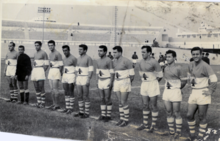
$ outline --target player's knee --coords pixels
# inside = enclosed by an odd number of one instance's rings
[[[143,110],[149,110],[149,105],[148,104],[144,104],[143,106]]]
[[[166,112],[168,117],[169,117],[173,116],[173,112],[171,110],[167,110]]]
[[[205,115],[203,114],[198,114],[199,120],[201,121],[206,120],[205,117]]]
[[[106,105],[112,105],[112,103],[111,99],[106,99]]]
[[[12,83],[9,83],[9,87],[12,88],[13,88],[13,87]]]
[[[85,102],[89,102],[90,100],[90,98],[88,97],[86,97],[84,98]]]
[[[152,104],[152,109],[153,111],[157,111],[157,109],[158,109],[156,104]]]
[[[101,104],[104,105],[106,104],[105,99],[106,98],[101,98]]]
[[[187,119],[189,120],[193,120],[193,115],[189,113],[187,113]]]
[[[174,114],[176,118],[180,118],[181,116],[179,111],[175,111],[177,112],[174,112]]]
[[[20,89],[24,89],[24,87],[23,86],[19,86]]]

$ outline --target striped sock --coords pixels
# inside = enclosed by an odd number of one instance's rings
[[[119,105],[120,118],[120,120],[124,120],[124,115],[123,106],[121,105]]]
[[[22,89],[20,89],[20,96],[21,102],[24,102],[24,90]]]
[[[18,98],[18,90],[14,90],[14,100],[16,100],[17,102]]]
[[[181,133],[182,125],[182,118],[174,120],[176,121],[176,132]]]
[[[89,115],[90,102],[85,102],[85,114]]]
[[[129,106],[127,105],[123,107],[124,117],[124,121],[127,121],[128,123],[129,119]]]
[[[29,90],[27,90],[29,89],[25,90],[25,102],[29,103]]]
[[[75,99],[75,97],[70,97],[69,109],[73,110]]]
[[[156,120],[157,122],[159,112],[152,112],[152,127],[155,127],[156,125]]]
[[[206,132],[207,123],[205,124],[199,124],[199,132],[198,136],[202,138]]]
[[[169,117],[168,116],[167,121],[169,128],[170,134],[174,134],[175,133],[174,124],[174,117]]]
[[[143,123],[145,127],[148,127],[148,120],[150,112],[151,111],[143,110]]]
[[[65,96],[65,99],[66,109],[70,109],[70,96]]]
[[[38,104],[42,103],[41,102],[41,94],[40,93],[36,93],[37,101]]]
[[[83,115],[84,111],[84,101],[78,101],[79,109],[80,113],[82,113]]]
[[[101,110],[101,114],[104,118],[106,115],[106,105],[100,105]]]
[[[14,90],[10,90],[10,99],[13,100],[14,100]]]
[[[41,100],[41,104],[45,105],[45,96],[46,94],[45,93],[41,93],[40,97],[41,96],[40,98]]]
[[[112,105],[111,103],[111,105],[107,105],[107,117],[111,117]]]
[[[195,129],[196,121],[189,122],[188,120],[189,131],[190,129],[190,133],[193,137],[195,134]]]

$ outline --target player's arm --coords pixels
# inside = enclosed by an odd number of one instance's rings
[[[113,64],[113,60],[112,62],[109,58],[109,66],[111,77],[111,83],[109,87],[112,88],[113,87],[114,77],[115,79],[115,74]]]
[[[92,77],[94,68],[93,65],[93,60],[90,58],[89,58],[88,63],[89,69],[89,73],[88,75],[89,81]]]
[[[159,83],[162,79],[163,75],[163,73],[159,64],[156,60],[154,64],[155,64],[154,68],[155,66],[156,78],[158,81]]]
[[[216,75],[213,71],[211,67],[208,65],[204,67],[204,70],[206,74],[209,79],[210,83],[209,84],[209,88],[208,86],[209,90],[207,91],[203,91],[203,94],[206,95],[212,95],[215,91],[217,87],[217,82],[218,80]]]
[[[5,61],[4,74],[4,76],[6,76],[6,72],[8,64],[8,59],[7,61],[8,57],[6,54]]]
[[[133,64],[129,59],[127,62],[127,68],[129,72],[130,79],[131,83],[133,82],[135,73],[134,72]]]
[[[25,80],[27,81],[30,75],[31,75],[32,67],[31,60],[29,56],[28,55],[26,56],[25,57],[26,66],[25,64],[26,68],[26,75]]]
[[[46,73],[47,68],[48,70],[49,63],[48,56],[46,52],[45,51],[44,58],[44,70]]]
[[[182,69],[181,66],[178,66],[178,75],[181,81],[181,84],[180,89],[184,88],[187,83],[187,79],[184,78],[186,78],[186,74],[185,76],[182,70],[181,72]]]
[[[58,57],[58,58],[59,69],[62,77],[63,74],[63,62],[61,54],[59,54]]]
[[[98,66],[98,59],[96,62],[96,84],[98,89],[98,81],[99,79],[98,75],[99,71]]]

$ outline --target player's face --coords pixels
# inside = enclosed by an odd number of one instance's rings
[[[35,45],[35,48],[38,52],[41,48],[41,47],[37,42]]]
[[[18,48],[19,54],[23,54],[24,53],[24,49],[22,48]]]
[[[86,53],[86,49],[85,51],[82,47],[79,47],[79,54],[82,55]]]
[[[69,56],[70,52],[67,48],[63,48],[63,52],[65,56]]]
[[[142,55],[143,59],[148,59],[146,58],[150,57],[150,53],[147,52],[146,48],[142,49]]]
[[[116,60],[117,59],[121,56],[121,53],[116,50],[113,50],[113,56]]]
[[[98,52],[99,57],[102,57],[106,55],[106,51],[105,53],[104,51],[101,47],[100,49],[99,47]]]
[[[171,52],[170,54],[166,54],[166,59],[168,64],[172,64],[173,63],[175,59],[172,54]]]
[[[13,44],[9,44],[8,47],[9,47],[9,51],[13,51],[14,49],[14,48]]]
[[[48,46],[51,51],[53,51],[55,49],[55,45],[53,43],[49,43]]]
[[[199,62],[201,60],[202,56],[202,55],[199,50],[194,50],[196,51],[192,51],[192,56],[195,62]]]

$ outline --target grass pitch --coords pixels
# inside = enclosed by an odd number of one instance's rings
[[[153,140],[160,141],[173,140],[172,137],[166,136],[166,137],[155,134],[150,134],[145,131],[136,131],[135,128],[142,123],[142,105],[140,93],[140,87],[141,82],[136,69],[135,70],[136,75],[132,87],[132,91],[129,96],[130,114],[130,126],[123,128],[114,126],[115,122],[119,120],[118,102],[114,93],[112,92],[113,109],[112,114],[113,121],[109,123],[98,122],[94,118],[84,119],[74,118],[73,115],[67,115],[52,111],[49,111],[45,109],[39,109],[28,106],[18,105],[4,102],[3,100],[0,100],[0,131],[40,136],[63,138],[86,140],[112,140],[116,141],[121,140],[135,140],[139,141],[146,140]],[[212,103],[209,108],[207,116],[208,122],[208,128],[212,128],[212,132],[207,133],[208,137],[207,140],[211,141],[218,140],[220,133],[220,125],[219,121],[220,113],[219,99],[220,87],[219,83],[216,91],[212,97]],[[90,90],[91,88],[90,94],[91,104],[90,113],[91,117],[98,117],[100,114],[100,97],[95,85],[95,74],[91,81]],[[164,79],[160,83],[161,94],[158,99],[159,115],[157,123],[160,130],[165,132],[168,128],[166,120],[166,114],[162,99]],[[181,114],[183,118],[183,125],[182,134],[185,138],[189,132],[186,119],[187,103],[190,92],[187,85],[183,90],[183,101],[181,107]],[[1,92],[0,97],[7,98],[9,97],[7,80],[3,77],[4,61],[1,62]],[[30,96],[30,103],[35,103],[36,101],[34,86],[31,80],[29,84]],[[45,84],[46,96],[46,105],[52,104],[52,103],[48,81],[47,79]],[[59,100],[61,107],[65,107],[63,89],[60,83],[60,95]],[[220,66],[211,66],[216,73],[218,80],[220,80],[219,67]],[[78,110],[77,97],[74,106],[74,111],[77,112]],[[187,64],[181,64],[183,68],[182,72],[186,72],[187,68]],[[197,128],[198,126],[198,117],[196,117],[197,121]],[[74,95],[77,96],[76,90]]]

